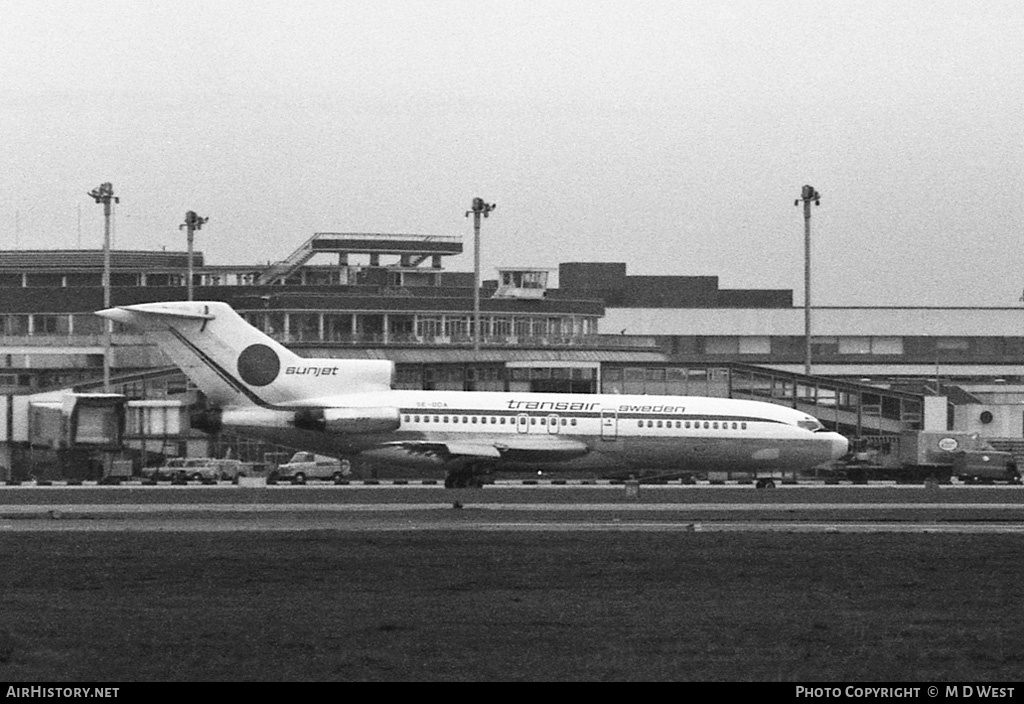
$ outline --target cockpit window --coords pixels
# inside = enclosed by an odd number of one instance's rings
[[[816,419],[808,417],[808,418],[798,421],[797,425],[812,432],[816,432],[824,429],[824,426]]]

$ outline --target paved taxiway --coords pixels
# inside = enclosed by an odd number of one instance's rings
[[[622,485],[493,485],[477,490],[447,490],[439,486],[397,485],[235,487],[231,485],[187,486],[125,484],[120,486],[24,486],[0,488],[0,531],[285,531],[318,530],[367,531],[481,530],[492,531],[648,531],[673,532],[750,531],[781,532],[1024,532],[1024,488],[1015,486],[973,487],[951,485],[935,487],[884,485],[853,486],[793,485],[763,491],[745,485],[641,486],[638,495],[630,495]]]

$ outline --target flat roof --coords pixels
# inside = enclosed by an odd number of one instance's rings
[[[99,270],[103,268],[104,253],[102,249],[86,249],[82,250],[12,250],[0,251],[0,271],[7,272],[33,270],[61,273],[74,270]],[[188,253],[183,251],[110,250],[111,268],[133,269],[188,268]],[[203,252],[193,251],[193,262],[195,266],[203,266]]]
[[[573,362],[590,363],[609,362],[632,363],[648,362],[657,363],[670,361],[669,356],[659,351],[587,350],[531,350],[502,348],[474,350],[468,349],[327,349],[312,347],[305,350],[293,349],[293,351],[319,357],[345,359],[384,359],[399,363],[415,363],[432,364],[468,362],[516,363],[520,366],[526,362],[535,362],[541,366],[546,362]]]
[[[315,253],[328,252],[347,253],[395,254],[444,255],[462,254],[463,245],[461,237],[433,235],[409,234],[342,233],[317,232],[309,242],[310,249]]]

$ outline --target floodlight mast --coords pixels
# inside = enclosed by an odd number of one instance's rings
[[[187,301],[193,301],[193,252],[194,232],[202,227],[210,218],[198,216],[195,212],[190,210],[186,212],[185,218],[185,222],[179,226],[179,230],[183,229],[187,229]]]
[[[488,204],[481,198],[477,197],[472,200],[472,209],[466,212],[466,218],[472,213],[474,217],[474,317],[473,343],[475,351],[479,351],[481,342],[480,307],[480,237],[481,215],[485,218],[496,208],[496,204]]]
[[[111,308],[111,262],[110,243],[112,203],[119,203],[119,198],[114,195],[111,182],[105,182],[87,194],[98,204],[104,204],[104,248],[102,284],[104,293],[104,309]],[[104,320],[104,333],[103,375],[105,392],[110,392],[110,361],[111,331],[112,321]]]
[[[805,338],[805,374],[810,376],[812,361],[811,326],[811,232],[810,228],[811,212],[810,205],[813,201],[816,207],[820,205],[820,193],[810,185],[805,185],[802,189],[801,197],[793,204],[797,206],[802,202],[804,206],[805,232],[805,261],[804,272],[805,294],[804,298]]]

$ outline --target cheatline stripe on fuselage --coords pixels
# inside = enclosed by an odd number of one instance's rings
[[[495,410],[475,408],[463,409],[434,409],[412,408],[414,409],[400,409],[401,414],[438,416],[449,415],[479,415],[513,417],[524,415],[531,417],[546,417],[550,415],[563,415],[567,417],[588,418],[608,417],[609,412],[614,412],[619,420],[666,420],[758,422],[783,423],[777,420],[750,416],[731,416],[700,414],[660,414],[619,411],[615,408],[607,408],[603,412],[567,411],[559,413],[543,410]],[[267,402],[257,395],[174,328],[168,327],[171,333],[227,384],[258,406],[272,410],[297,411],[296,407],[275,405]]]
[[[226,383],[240,393],[244,395],[255,404],[264,408],[272,410],[293,411],[297,408],[276,405],[266,402],[213,360],[202,350],[191,342],[177,330],[169,326],[169,330],[180,342],[186,346],[203,362]]]
[[[628,420],[700,421],[739,422],[760,422],[786,424],[782,421],[766,418],[751,416],[717,415],[693,413],[675,414],[651,414],[618,411],[614,408],[605,409],[605,413],[582,411],[557,411],[495,410],[478,408],[446,409],[402,408],[398,411],[404,415],[441,417],[446,416],[481,416],[510,417],[527,416],[531,418],[545,418],[552,415],[568,418],[589,418],[593,419],[617,417],[619,421]]]

